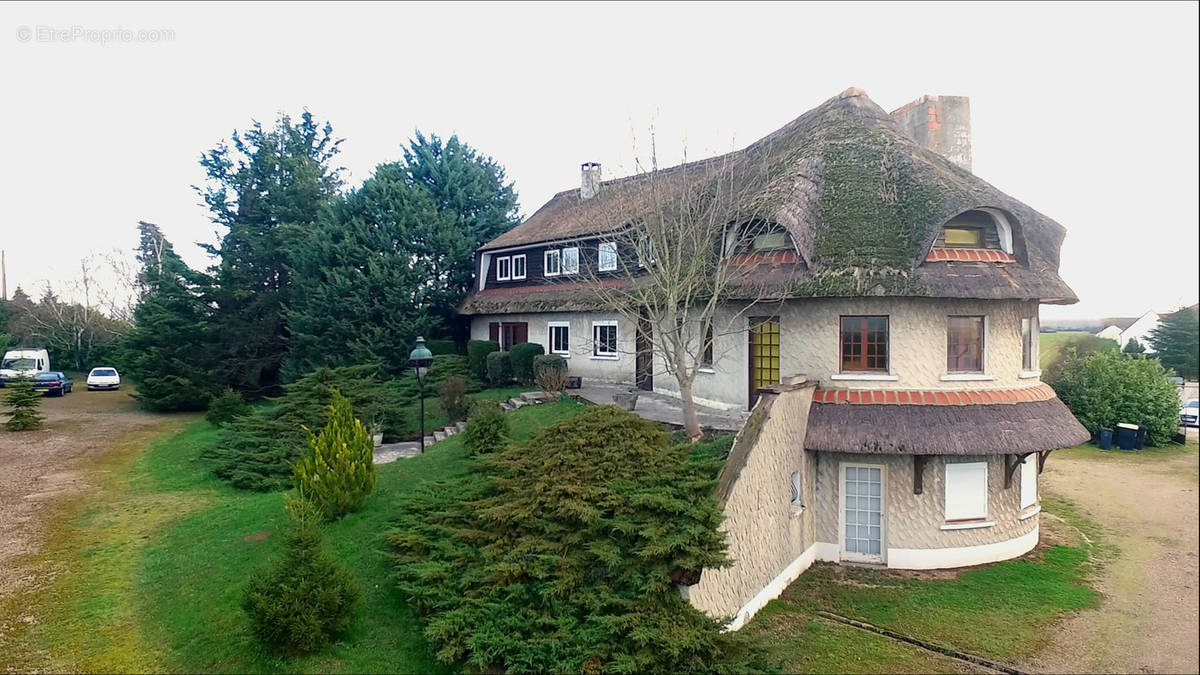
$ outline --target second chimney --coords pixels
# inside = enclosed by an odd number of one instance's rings
[[[940,154],[968,171],[972,170],[970,115],[969,98],[964,96],[934,96],[926,95],[894,111],[890,115],[906,133],[915,139],[920,145]]]
[[[581,164],[581,185],[580,196],[582,200],[590,199],[596,196],[600,190],[601,180],[601,167],[600,163],[590,162]]]

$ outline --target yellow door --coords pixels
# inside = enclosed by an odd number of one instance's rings
[[[780,383],[780,325],[777,317],[755,318],[750,319],[749,361],[750,401],[751,407],[757,401],[759,389],[776,385]]]

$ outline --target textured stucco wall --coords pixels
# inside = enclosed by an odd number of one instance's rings
[[[805,432],[813,388],[807,387],[783,393],[776,399],[754,445],[725,503],[726,520],[722,526],[726,533],[729,557],[735,561],[731,568],[704,570],[699,583],[686,591],[692,605],[716,617],[732,617],[802,554],[814,542],[815,526],[814,509],[808,502],[815,487],[814,476],[807,466],[808,459],[799,441]],[[798,470],[805,481],[802,493],[803,509],[794,509],[791,503],[791,474]]]
[[[819,541],[838,544],[841,525],[839,466],[842,462],[884,465],[886,474],[884,548],[927,549],[968,547],[1008,541],[1029,533],[1038,526],[1038,515],[1020,520],[1020,477],[1023,470],[1036,471],[1036,456],[1029,456],[1025,464],[1016,470],[1010,488],[1004,489],[1004,456],[932,456],[924,467],[922,495],[913,494],[913,457],[823,452],[816,455],[816,499],[817,537]],[[945,493],[944,488],[945,463],[971,461],[988,461],[988,520],[996,522],[994,526],[975,529],[943,530]]]
[[[852,299],[801,299],[789,301],[780,309],[774,304],[781,321],[781,376],[801,374],[826,386],[879,389],[975,390],[1015,388],[1039,384],[1036,378],[1021,378],[1021,318],[1038,315],[1037,302],[907,298],[856,298]],[[693,392],[698,398],[745,408],[748,402],[748,325],[745,315],[730,321],[727,309],[718,319],[715,340],[716,363],[713,374],[698,374]],[[840,317],[844,315],[889,315],[889,374],[897,379],[835,380],[831,376],[839,373]],[[947,374],[947,317],[951,315],[985,315],[985,375],[993,379],[970,381],[942,381],[941,377]],[[655,387],[667,393],[675,390],[674,382],[667,378],[656,378]],[[755,315],[772,313],[765,309],[749,313]]]
[[[528,324],[528,341],[542,345],[546,352],[550,354],[549,322],[568,322],[570,326],[571,355],[566,355],[569,374],[592,380],[630,384],[634,382],[635,363],[634,358],[635,333],[633,324],[613,313],[599,312],[564,312],[560,313],[547,313],[484,315],[473,317],[471,324],[471,338],[477,340],[489,340],[489,322],[524,322]],[[618,321],[618,359],[601,359],[592,357],[592,321]]]

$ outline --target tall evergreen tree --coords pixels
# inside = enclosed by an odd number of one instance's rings
[[[1164,366],[1175,370],[1178,375],[1189,380],[1195,380],[1200,374],[1200,316],[1197,305],[1176,311],[1161,318],[1159,323],[1148,336],[1149,343]]]
[[[286,313],[290,287],[290,255],[296,241],[312,227],[342,186],[338,168],[331,166],[341,142],[334,138],[331,124],[320,125],[307,110],[297,123],[284,114],[269,130],[256,121],[245,133],[233,132],[231,144],[221,143],[200,159],[210,183],[196,188],[209,208],[212,221],[229,228],[219,245],[208,250],[221,258],[214,270],[215,335],[220,343],[220,380],[251,397],[278,393],[290,333]]]
[[[144,294],[135,312],[134,328],[126,336],[125,374],[137,384],[137,397],[144,407],[159,411],[204,409],[219,386],[212,376],[215,365],[212,343],[211,310],[204,298],[206,278],[192,270],[181,260],[156,226],[148,223],[138,223],[141,238],[138,259],[143,266],[138,280]]]

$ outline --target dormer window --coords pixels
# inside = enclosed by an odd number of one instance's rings
[[[1002,251],[1009,254],[1013,253],[1011,224],[1004,213],[996,209],[982,207],[959,214],[945,223],[934,245],[934,249],[982,249]]]

